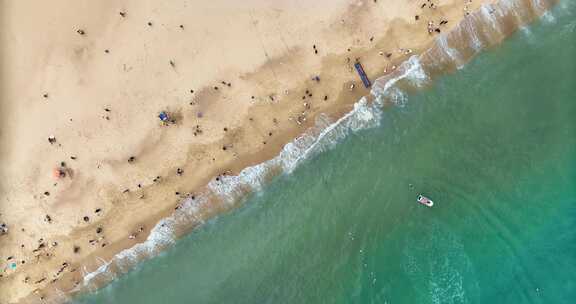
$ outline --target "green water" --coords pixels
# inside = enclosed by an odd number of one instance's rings
[[[405,107],[386,110],[379,127],[350,134],[334,148],[307,161],[291,174],[277,178],[261,192],[251,197],[243,207],[208,223],[156,258],[143,263],[102,290],[79,299],[75,303],[574,303],[576,298],[576,32],[574,4],[554,9],[554,20],[539,22],[515,35],[498,48],[485,52],[456,73],[440,78],[431,88],[409,97]],[[417,204],[414,199],[419,191],[429,195],[437,205],[431,209]]]

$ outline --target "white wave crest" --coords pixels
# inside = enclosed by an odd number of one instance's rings
[[[423,67],[419,56],[413,55],[393,72],[375,80],[370,94],[377,98],[371,104],[365,97],[355,103],[352,111],[332,123],[328,117],[321,115],[317,118],[315,127],[284,146],[281,152],[275,158],[257,165],[245,168],[236,176],[223,175],[208,184],[208,189],[220,199],[232,204],[248,192],[260,190],[266,182],[267,175],[274,170],[283,173],[291,173],[305,160],[332,147],[351,132],[378,126],[381,120],[383,99],[402,106],[406,101],[406,94],[397,84],[402,81],[416,87],[420,87],[430,81],[430,77]],[[195,221],[202,224],[203,220],[198,213],[209,201],[205,196],[201,195],[197,197],[184,200],[177,211],[169,217],[162,220],[153,228],[145,241],[118,253],[109,261],[104,261],[95,271],[85,273],[82,286],[77,286],[73,291],[77,291],[83,287],[89,287],[93,281],[108,278],[114,275],[112,269],[113,264],[124,272],[143,259],[155,256],[161,250],[173,244],[176,238],[175,230],[181,225]],[[490,33],[485,26],[478,29],[477,24],[486,23],[500,36],[503,32],[499,19],[512,14],[520,22],[521,17],[515,11],[520,5],[518,0],[502,0],[493,4],[485,4],[458,26],[460,31],[470,35],[469,40],[473,49],[478,51],[484,47],[481,37]],[[438,37],[435,44],[460,68],[466,60],[459,51],[449,45],[447,33]],[[543,0],[532,0],[533,6],[537,8],[544,7]],[[573,23],[570,31],[576,28]]]
[[[151,229],[150,233],[145,241],[122,251],[117,254],[109,261],[102,260],[102,265],[95,270],[89,273],[85,273],[83,280],[83,286],[87,288],[94,279],[100,279],[111,275],[109,270],[113,264],[122,272],[126,272],[134,265],[143,259],[152,257],[159,253],[160,250],[169,246],[175,242],[175,230],[180,224],[194,220],[202,222],[197,216],[199,210],[202,204],[208,203],[204,197],[194,198],[188,198],[181,203],[179,209],[171,216],[164,219],[159,222]]]
[[[413,55],[406,61],[401,64],[394,72],[376,79],[372,88],[371,93],[374,96],[391,96],[393,99],[399,95],[398,88],[394,86],[401,80],[406,80],[411,84],[417,87],[421,86],[427,82],[429,78],[422,66],[418,55]]]
[[[248,191],[259,191],[265,183],[268,173],[272,170],[277,169],[284,173],[290,173],[304,160],[331,147],[350,132],[377,126],[380,118],[380,110],[378,106],[368,104],[367,99],[363,98],[354,105],[354,109],[335,122],[331,124],[329,119],[324,115],[320,115],[316,121],[315,127],[284,146],[282,150],[275,158],[257,165],[245,168],[236,176],[223,176],[210,182],[208,186],[210,190],[223,200],[230,203],[234,202]]]

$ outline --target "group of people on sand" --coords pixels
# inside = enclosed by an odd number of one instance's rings
[[[443,32],[442,31],[440,27],[448,23],[448,20],[442,18],[439,22],[437,27],[434,21],[429,21],[427,25],[427,30],[429,34],[439,33]],[[426,0],[427,2],[421,4],[420,8],[423,9],[427,8],[436,9],[438,6],[434,4],[432,0]],[[465,2],[463,10],[465,15],[469,15],[469,8],[468,4],[471,4],[473,0],[465,0]],[[415,21],[416,21],[420,20],[420,15],[415,15]]]
[[[138,229],[138,231],[133,233],[128,236],[129,239],[135,239],[139,234],[140,233],[144,231],[144,227],[142,226],[141,225]]]
[[[437,27],[434,22],[435,21],[429,21],[427,27],[428,33],[430,34],[437,33],[441,33],[440,25],[441,27],[449,22],[445,19],[441,19]]]
[[[306,89],[301,97],[302,103],[302,111],[290,119],[300,125],[304,124],[312,108],[312,100],[313,94],[311,89]],[[53,256],[52,249],[59,245],[56,241],[51,242],[42,239],[38,239],[38,245],[32,252],[37,259]],[[89,239],[88,243],[94,246],[103,247],[107,244],[105,239],[103,227],[96,226],[94,238]],[[72,176],[73,171],[62,161],[53,171],[54,178],[61,179]],[[176,124],[177,120],[174,114],[167,111],[162,111],[157,114],[161,123],[166,126]],[[427,29],[429,34],[442,33],[441,27],[447,24],[448,20],[442,18],[438,23],[428,20]],[[64,271],[76,271],[69,262],[63,262],[54,273],[52,282],[56,281]],[[232,87],[232,83],[227,81],[221,81],[218,85],[212,86],[213,92],[221,92],[227,88]],[[139,226],[135,231],[127,232],[129,240],[136,240],[144,231],[144,226]],[[437,9],[438,5],[431,0],[427,0],[419,6],[423,9]],[[41,277],[34,281],[28,276],[25,276],[25,283],[39,284],[45,281],[47,277]],[[220,183],[228,175],[233,174],[228,169],[214,178]],[[0,223],[0,236],[8,234],[9,229],[7,223]],[[194,136],[200,136],[204,131],[198,123],[192,129]],[[185,199],[195,199],[194,194],[175,192],[178,197]],[[47,138],[50,145],[60,145],[55,136],[51,135]],[[384,56],[389,60],[393,57],[393,52],[379,52],[379,56]],[[321,80],[320,75],[315,75],[310,80],[315,84],[319,84]],[[81,246],[74,244],[71,250],[76,254],[80,253]],[[412,49],[398,49],[402,54],[407,55],[412,53]],[[315,55],[319,55],[319,48],[315,43],[311,48]],[[133,164],[137,161],[135,156],[131,156],[127,160],[128,164]],[[53,221],[51,215],[45,215],[44,221],[49,224]],[[76,33],[82,36],[88,35],[84,29],[77,29]],[[468,4],[473,0],[465,0],[464,11],[468,15]],[[230,144],[222,146],[222,150],[229,151],[234,146]],[[176,168],[176,174],[181,177],[185,171],[181,168]],[[271,93],[268,97],[272,102],[276,102],[275,95]],[[172,68],[176,68],[175,60],[169,60],[169,64]],[[84,216],[81,220],[86,223],[90,222],[90,217]],[[328,101],[328,95],[320,95],[320,100]],[[98,207],[95,211],[96,216],[101,215],[102,209]],[[202,112],[197,112],[196,116],[199,120],[204,116]],[[157,176],[153,179],[154,183],[160,182],[161,177]],[[355,86],[352,82],[349,87],[350,92],[355,90]],[[418,21],[422,19],[421,15],[415,15],[414,19]],[[122,18],[126,17],[126,12],[119,12]],[[387,68],[384,72],[397,69],[393,65],[391,69]],[[352,62],[351,58],[347,58],[348,66]],[[43,195],[48,196],[51,195],[47,190]],[[48,94],[44,92],[43,97],[48,99]],[[153,26],[152,22],[147,22],[148,26]],[[110,112],[110,108],[105,108],[105,112]],[[278,124],[278,120],[274,117],[274,123]],[[77,156],[71,156],[71,160],[75,160]],[[374,37],[370,37],[370,42],[374,41]],[[224,132],[228,132],[228,128],[224,127]],[[267,132],[268,136],[272,136],[272,132]],[[180,29],[184,29],[184,25],[180,25]],[[190,94],[194,94],[194,90],[190,90]],[[179,209],[182,205],[178,205],[175,209]],[[251,96],[252,101],[257,97]],[[197,102],[190,102],[194,106]],[[287,89],[284,94],[289,94]],[[104,52],[109,53],[108,48]],[[143,187],[139,183],[138,188]],[[124,192],[130,192],[127,188]],[[105,115],[106,120],[110,118]],[[144,198],[143,193],[140,198]]]

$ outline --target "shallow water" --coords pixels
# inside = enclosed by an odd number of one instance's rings
[[[576,297],[576,130],[576,5],[566,0],[540,21],[520,31],[498,48],[483,53],[455,73],[438,79],[430,88],[408,96],[403,105],[384,111],[379,127],[352,133],[331,150],[314,156],[290,174],[281,176],[249,199],[243,207],[206,224],[157,257],[145,262],[103,289],[79,299],[75,303],[572,303]],[[415,203],[417,193],[426,193],[437,205],[430,209]]]

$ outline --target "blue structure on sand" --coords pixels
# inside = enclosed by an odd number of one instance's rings
[[[363,69],[362,65],[358,62],[357,61],[354,65],[365,87],[368,88],[371,86],[371,83]]]

